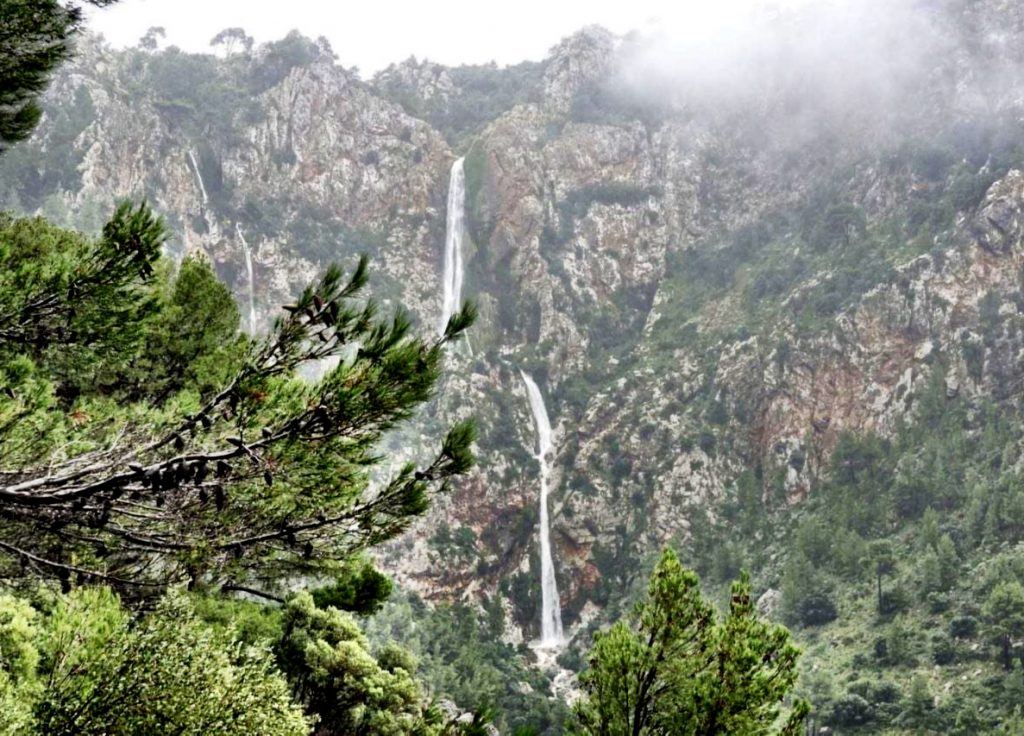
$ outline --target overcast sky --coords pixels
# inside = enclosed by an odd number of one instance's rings
[[[191,51],[208,51],[210,38],[225,27],[241,26],[259,42],[280,38],[295,27],[309,36],[327,36],[343,66],[357,66],[365,75],[413,55],[447,64],[496,62],[503,64],[539,59],[561,38],[587,24],[598,23],[618,33],[666,25],[689,28],[709,26],[720,29],[759,6],[795,6],[818,2],[835,2],[843,0],[513,0],[496,2],[485,0],[299,0],[122,0],[118,5],[93,12],[90,27],[118,46],[134,45],[150,26],[164,26],[168,42]]]

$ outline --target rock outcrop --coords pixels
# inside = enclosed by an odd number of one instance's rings
[[[171,220],[178,250],[202,250],[242,299],[248,294],[240,236],[252,247],[259,323],[331,259],[349,263],[360,250],[374,256],[374,291],[389,304],[403,303],[428,332],[440,310],[447,174],[455,156],[465,154],[469,235],[465,289],[482,307],[471,349],[455,353],[424,426],[473,414],[481,421],[480,465],[383,557],[390,570],[431,598],[503,598],[513,641],[534,636],[539,607],[536,519],[537,474],[529,409],[517,372],[527,368],[544,390],[556,435],[551,530],[567,626],[580,626],[637,574],[637,562],[665,541],[685,539],[694,508],[713,508],[747,473],[768,503],[798,502],[812,492],[842,432],[891,434],[931,391],[1006,401],[1021,388],[1024,165],[998,146],[1022,104],[1013,94],[976,105],[994,85],[968,52],[938,59],[898,130],[873,128],[860,140],[824,123],[807,131],[807,112],[767,98],[742,120],[702,116],[692,100],[646,100],[622,95],[618,38],[590,27],[558,44],[544,63],[513,78],[489,68],[487,80],[505,79],[510,106],[477,130],[477,118],[441,131],[409,112],[459,110],[471,90],[457,82],[456,70],[410,59],[365,83],[320,51],[264,82],[251,106],[203,111],[229,98],[221,87],[184,105],[142,84],[176,56],[113,51],[93,40],[51,93],[51,112],[36,144],[51,169],[73,162],[60,176],[36,172],[29,209],[61,209],[68,222],[86,223],[119,196],[146,196]],[[1014,49],[1022,36],[1016,8],[986,0],[948,9],[967,39]],[[252,82],[267,60],[255,58],[202,62],[227,85]],[[58,110],[84,94],[91,109],[68,135]],[[410,454],[422,440],[415,430],[394,444]],[[918,137],[952,142],[944,148],[914,149]],[[3,176],[28,177],[12,157]],[[70,158],[45,157],[67,143]],[[800,122],[800,137],[776,135]]]

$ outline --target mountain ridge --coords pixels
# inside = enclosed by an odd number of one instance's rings
[[[404,304],[423,330],[432,330],[440,307],[447,173],[457,154],[465,154],[469,246],[465,287],[482,311],[469,353],[453,358],[429,422],[477,415],[481,421],[480,466],[383,557],[384,567],[428,598],[500,605],[506,616],[505,638],[517,644],[535,638],[540,610],[536,533],[538,480],[530,412],[517,371],[529,370],[548,400],[556,446],[552,480],[552,541],[567,630],[582,636],[625,599],[643,564],[663,543],[689,544],[700,515],[747,494],[772,513],[809,499],[831,471],[833,451],[849,432],[892,438],[917,416],[938,376],[952,399],[1013,404],[1021,381],[1024,158],[1016,83],[987,99],[1013,61],[1024,14],[1010,3],[938,3],[940,26],[955,28],[959,52],[936,59],[899,106],[851,115],[849,99],[807,95],[821,87],[783,75],[741,101],[755,110],[744,116],[694,97],[690,86],[657,98],[624,85],[622,70],[646,41],[589,28],[564,40],[543,63],[448,69],[428,62],[402,62],[363,82],[335,63],[331,50],[294,35],[249,57],[197,57],[172,50],[113,52],[94,39],[82,41],[80,57],[50,90],[51,109],[31,150],[43,163],[31,170],[14,150],[0,165],[5,180],[33,196],[3,205],[42,211],[62,222],[85,225],[117,197],[148,197],[171,222],[178,252],[203,251],[242,300],[249,294],[240,235],[251,245],[260,323],[325,261],[369,250],[376,260],[376,290],[386,305]],[[755,580],[761,592],[782,586],[776,569]],[[416,453],[416,437],[395,439],[399,455]]]

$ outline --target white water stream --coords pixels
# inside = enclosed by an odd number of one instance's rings
[[[541,636],[537,646],[541,648],[558,648],[564,641],[560,603],[551,548],[548,509],[548,500],[552,443],[552,430],[542,395],[535,381],[524,370],[520,372],[526,388],[538,438],[538,452],[536,456],[540,466],[540,534],[542,607]]]
[[[248,281],[249,321],[249,329],[250,333],[255,334],[257,326],[257,315],[255,305],[255,295],[254,272],[251,251],[241,229],[240,225],[236,222],[236,232],[242,245]]]
[[[465,189],[464,158],[459,158],[453,163],[450,174],[446,219],[446,236],[443,281],[443,307],[439,327],[439,334],[443,334],[450,318],[460,307],[464,273],[463,268],[462,250],[465,232]]]
[[[204,207],[208,204],[208,195],[195,157],[191,149],[190,149],[187,154],[190,161],[199,186]]]

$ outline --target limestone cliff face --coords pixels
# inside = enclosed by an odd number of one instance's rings
[[[70,193],[73,208],[133,196],[147,196],[172,222],[177,248],[206,252],[240,295],[247,295],[248,286],[242,262],[242,237],[252,249],[261,326],[268,320],[270,307],[293,295],[327,261],[367,250],[375,257],[388,301],[398,297],[417,314],[431,314],[439,303],[436,241],[444,226],[444,180],[453,156],[442,139],[425,123],[405,115],[399,107],[371,94],[365,85],[326,56],[294,68],[256,98],[250,110],[215,110],[231,127],[230,135],[198,129],[167,113],[168,102],[140,93],[137,88],[149,59],[119,55],[88,41],[68,76],[53,91],[58,98],[80,84],[90,91],[96,117],[74,143],[81,156],[81,187]]]
[[[440,312],[446,192],[450,163],[465,154],[469,232],[465,291],[480,304],[482,319],[467,345],[451,357],[439,397],[423,419],[424,428],[472,414],[481,422],[480,465],[407,536],[383,554],[389,569],[430,597],[502,597],[513,640],[534,637],[539,608],[536,441],[519,369],[531,371],[545,395],[557,446],[552,502],[554,555],[568,626],[578,626],[635,574],[639,560],[666,541],[685,539],[693,508],[713,507],[745,472],[754,475],[771,503],[796,502],[811,493],[841,432],[892,433],[940,379],[948,393],[1006,401],[1020,393],[1024,321],[1020,274],[1024,261],[1024,165],[1004,143],[1018,138],[1019,94],[990,95],[1020,47],[1020,11],[1013,3],[947,3],[951,26],[973,42],[940,59],[913,103],[857,136],[831,118],[787,136],[809,113],[766,95],[747,116],[706,115],[692,99],[645,101],[621,95],[623,44],[602,29],[588,28],[558,44],[544,63],[515,71],[453,69],[413,60],[391,67],[367,84],[337,65],[323,49],[262,83],[251,104],[222,111],[226,126],[205,122],[200,110],[141,88],[171,53],[115,52],[87,42],[79,63],[53,88],[53,110],[86,91],[93,109],[69,138],[75,171],[59,178],[40,173],[35,205],[79,222],[117,197],[146,195],[171,220],[178,250],[203,250],[244,302],[249,288],[243,261],[243,237],[253,255],[259,324],[326,262],[367,250],[375,257],[375,291],[391,303],[403,303],[429,331]],[[237,83],[268,67],[266,51],[208,64]],[[474,84],[502,90],[491,120],[480,121]],[[64,125],[53,111],[40,134],[42,152],[58,150]],[[394,444],[411,454],[420,440],[416,430]]]

